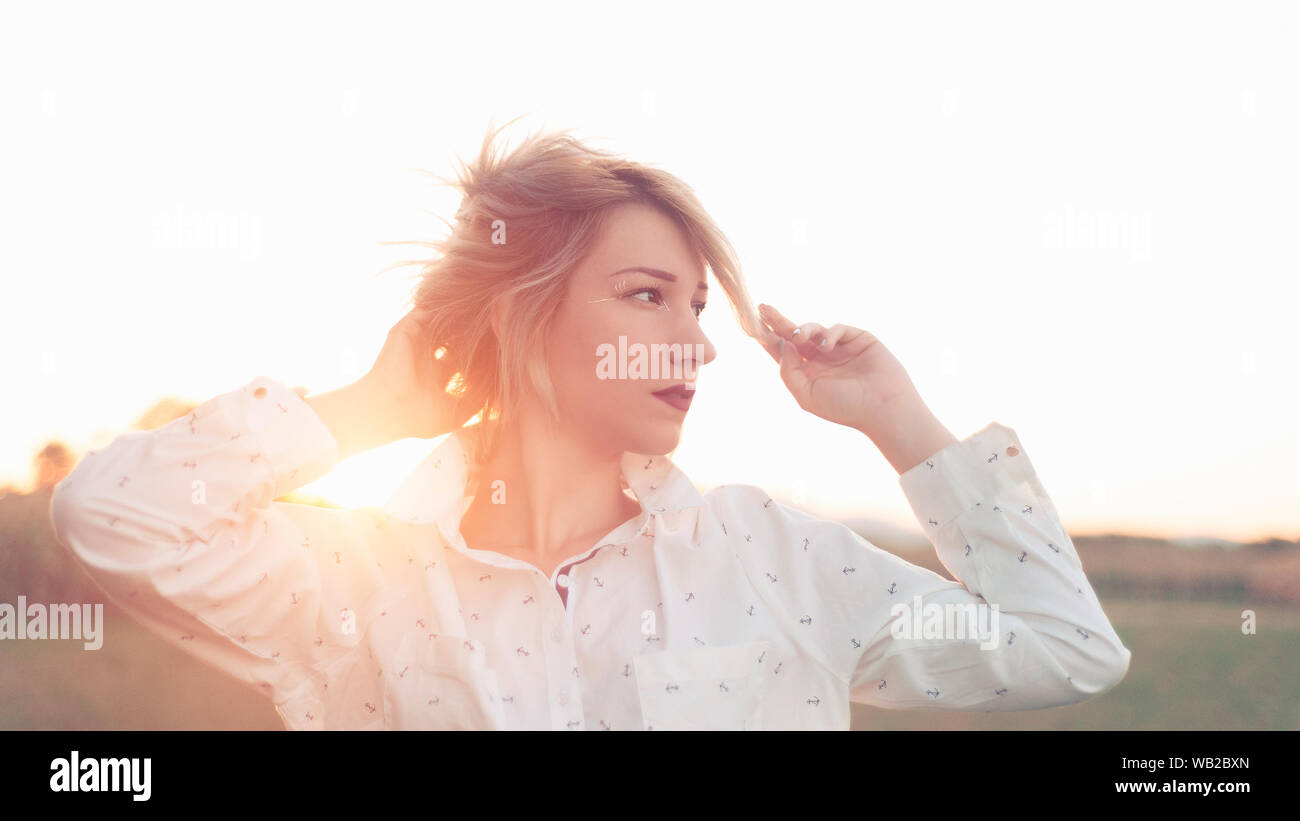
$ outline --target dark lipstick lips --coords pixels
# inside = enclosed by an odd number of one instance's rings
[[[682,383],[653,393],[653,395],[675,408],[684,412],[688,410],[695,391],[693,387],[689,388]]]
[[[673,395],[688,399],[694,396],[695,389],[684,384],[679,384],[653,393],[657,396],[662,395]]]

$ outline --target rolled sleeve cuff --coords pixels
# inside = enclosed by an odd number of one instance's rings
[[[1033,478],[1036,473],[1014,430],[992,421],[987,426],[963,440],[951,444],[899,476],[900,486],[918,520],[927,531],[943,527],[962,513],[990,504],[990,500],[1003,491]]]
[[[242,423],[242,428],[251,431],[257,440],[259,449],[258,457],[270,468],[274,482],[274,496],[280,496],[327,474],[339,461],[339,446],[323,420],[303,398],[282,383],[265,376],[259,376],[235,392],[236,405],[232,412]]]

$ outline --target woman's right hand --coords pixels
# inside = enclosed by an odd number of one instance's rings
[[[408,313],[390,329],[384,345],[370,370],[359,380],[339,389],[304,398],[323,421],[337,442],[340,459],[405,438],[433,438],[456,430],[475,413],[469,408],[456,413],[456,399],[445,390],[455,371],[451,356],[436,357],[424,350],[418,321]]]
[[[418,320],[409,312],[391,328],[384,345],[368,373],[360,381],[376,418],[385,428],[382,438],[388,441],[411,437],[432,438],[459,429],[474,413],[473,409],[464,409],[456,413],[456,398],[445,389],[455,374],[454,359],[445,352],[440,359],[426,349]]]

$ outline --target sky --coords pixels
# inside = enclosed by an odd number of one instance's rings
[[[33,455],[48,439],[99,448],[164,395],[202,401],[264,375],[321,393],[363,376],[407,303],[416,267],[378,273],[427,249],[386,243],[434,238],[458,203],[419,169],[450,176],[456,157],[473,158],[490,124],[525,115],[510,133],[567,127],[589,143],[671,171],[689,184],[738,250],[752,294],[796,321],[870,329],[900,360],[933,412],[960,440],[994,421],[1014,429],[1070,533],[1300,538],[1300,413],[1297,222],[1300,215],[1300,10],[1286,4],[1122,3],[865,4],[658,3],[621,9],[598,3],[376,4],[341,6],[223,2],[202,7],[159,3],[7,5],[0,16],[0,247],[0,345],[4,351],[0,480],[26,481]],[[869,438],[800,410],[768,357],[719,302],[702,320],[719,357],[703,370],[675,462],[703,489],[722,483],[753,483],[827,515],[877,518],[919,531],[893,470]],[[309,488],[349,505],[380,504],[435,442],[407,440],[349,459]]]

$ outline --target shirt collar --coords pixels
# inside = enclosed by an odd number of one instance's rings
[[[445,522],[458,527],[461,517],[473,499],[467,488],[470,450],[477,431],[472,428],[462,428],[448,435],[406,478],[384,506],[384,512],[400,520],[417,523]],[[641,506],[643,523],[655,515],[697,510],[705,506],[705,499],[685,474],[665,455],[643,455],[627,451],[621,457],[621,476]]]

